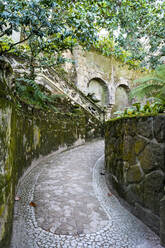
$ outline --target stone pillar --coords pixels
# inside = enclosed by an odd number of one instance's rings
[[[109,104],[106,109],[105,112],[105,121],[109,120],[111,117],[111,113],[113,105],[114,104]]]
[[[165,248],[165,196],[161,199],[160,204],[160,232],[161,246],[162,244]]]

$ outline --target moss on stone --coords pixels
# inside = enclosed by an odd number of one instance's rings
[[[137,155],[144,150],[145,147],[147,143],[146,140],[141,138],[137,136],[135,139],[135,145],[134,143],[135,147],[135,151],[136,155]]]
[[[143,173],[142,173],[140,168],[139,165],[134,165],[130,167],[129,168],[129,169],[126,176],[126,180],[128,184],[131,183],[137,183],[141,181],[143,176]]]
[[[144,215],[145,217],[145,223],[149,225],[154,231],[159,232],[159,215],[160,201],[163,197],[164,193],[164,181],[165,177],[164,156],[164,144],[165,130],[163,129],[165,120],[165,115],[155,116],[149,116],[130,118],[125,118],[117,120],[109,121],[105,124],[105,157],[107,174],[112,175],[109,178],[110,182],[121,197],[131,204],[131,207],[140,218],[144,221]],[[153,222],[156,220],[156,224]],[[139,206],[138,209],[135,207]]]

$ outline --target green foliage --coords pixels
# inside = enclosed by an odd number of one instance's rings
[[[99,39],[94,43],[94,48],[101,52],[103,55],[108,56],[113,56],[118,59],[125,64],[127,64],[132,68],[136,68],[140,67],[140,61],[139,61],[135,59],[133,60],[131,56],[132,56],[131,52],[126,51],[121,47],[116,46],[113,40],[107,37],[108,38],[104,37]]]
[[[118,111],[112,114],[115,119],[118,118],[131,117],[140,116],[153,115],[157,115],[159,113],[163,113],[165,110],[165,101],[164,104],[159,102],[160,101],[151,103],[148,101],[147,100],[146,104],[142,105],[142,104],[138,102],[134,104],[130,107],[125,109],[124,111]]]
[[[131,53],[130,60],[133,61],[141,61],[143,66],[149,63],[154,69],[157,64],[161,64],[161,56],[164,56],[165,38],[164,26],[165,20],[165,3],[163,0],[159,1],[153,0],[136,0],[132,1],[128,0],[109,0],[104,0],[102,1],[98,1],[97,5],[100,11],[101,21],[98,16],[98,24],[104,28],[109,31],[109,36],[114,42],[115,46],[117,50],[121,50],[120,48]]]
[[[34,36],[38,43],[39,47],[43,49],[48,49],[50,46],[50,49],[57,52],[64,49],[68,48],[72,48],[78,41],[85,45],[88,45],[92,43],[93,39],[96,39],[95,35],[96,29],[93,24],[95,17],[94,15],[95,11],[92,11],[92,7],[86,2],[76,1],[77,2],[67,0],[63,1],[57,0],[56,1],[50,0],[33,0],[29,1],[19,0],[5,0],[2,2],[0,2],[1,9],[0,16],[0,37],[3,37],[5,35],[10,36],[13,30],[16,31],[21,31],[22,38],[20,42],[17,42],[13,44],[8,48],[2,51],[1,54],[7,52],[17,45],[31,39],[32,39],[34,43]]]
[[[165,64],[164,64],[157,67],[156,68],[153,72],[146,76],[136,80],[135,82],[141,83],[138,86],[132,90],[131,91],[130,95],[131,97],[144,98],[150,98],[151,104],[148,100],[147,103],[143,105],[140,103],[136,103],[132,105],[132,107],[127,108],[123,111],[118,111],[114,113],[114,116],[117,116],[117,118],[126,117],[140,116],[147,115],[155,115],[159,113],[163,113],[165,110]]]
[[[28,78],[17,78],[16,82],[15,83],[15,89],[14,89],[16,97],[27,104],[33,105],[35,108],[52,109],[57,112],[57,108],[55,106],[56,100],[63,98],[65,96],[59,94],[53,95],[47,90],[42,86],[37,84],[35,81]]]
[[[131,91],[131,97],[136,97],[141,98],[145,97],[150,98],[148,97],[153,97],[157,99],[162,102],[165,102],[165,64],[162,65],[157,67],[154,72],[142,78],[136,80],[135,82],[138,83],[136,82],[140,83],[138,86]]]
[[[8,50],[10,46],[11,43],[12,45],[12,39],[6,36],[5,35],[2,39],[1,37],[0,44],[0,52],[5,51],[3,50]]]
[[[0,43],[0,55],[10,52],[14,52],[15,54],[23,56],[29,59],[29,62],[31,74],[31,79],[35,80],[35,66],[47,66],[54,65],[65,62],[65,60],[61,55],[63,50],[71,49],[78,44],[88,47],[96,40],[97,34],[97,29],[95,24],[94,26],[96,10],[86,1],[85,2],[79,1],[70,1],[66,0],[62,1],[58,0],[33,0],[29,1],[19,0],[4,0],[0,5],[1,6],[0,19],[0,38],[12,35],[12,31],[21,31],[21,40],[18,42],[11,41],[13,42]],[[27,44],[24,46],[21,44]]]
[[[10,46],[14,44],[13,40],[9,37],[5,35],[6,36],[1,37],[0,40],[0,53],[4,54],[3,53],[3,51],[8,50],[9,50],[8,53],[10,53],[16,55],[20,57],[28,58],[28,55],[30,55],[30,49],[28,44],[27,43],[23,43],[16,45],[18,46],[13,46],[11,50],[10,49],[9,51],[10,47]]]
[[[95,42],[94,47],[99,50],[103,53],[103,55],[109,56],[112,55],[112,54],[114,50],[114,44],[113,40],[105,37],[101,38]]]
[[[21,42],[9,44],[9,47],[1,47],[1,55],[11,50],[20,43],[30,40],[33,45],[36,41],[36,46],[39,54],[45,51],[49,54],[54,52],[58,53],[67,48],[72,49],[75,45],[80,44],[88,48],[93,44],[102,48],[103,53],[107,55],[112,54],[120,58],[124,62],[131,64],[136,65],[136,61],[141,61],[143,66],[148,63],[155,68],[157,64],[161,64],[161,58],[165,53],[165,34],[164,30],[165,16],[165,3],[163,0],[159,1],[153,0],[136,0],[132,1],[128,0],[103,0],[99,1],[87,0],[83,1],[79,0],[75,1],[67,0],[32,0],[28,1],[20,0],[5,0],[0,2],[0,38],[5,35],[9,36],[12,34],[12,30],[17,31],[21,30]],[[97,43],[98,39],[98,33],[103,27],[108,33],[107,39],[109,43],[104,46]],[[147,40],[147,46],[143,45]],[[111,42],[114,47],[111,47]]]

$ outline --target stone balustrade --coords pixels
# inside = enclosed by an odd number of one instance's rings
[[[38,74],[37,81],[39,82],[43,81],[44,85],[48,85],[50,88],[50,90],[59,92],[66,95],[68,97],[75,103],[79,105],[89,112],[90,114],[102,122],[104,121],[105,114],[103,109],[101,108],[97,105],[80,90],[73,84],[72,84],[65,80],[62,80],[58,75],[56,71],[52,68],[47,68],[49,69],[42,69],[42,73]]]

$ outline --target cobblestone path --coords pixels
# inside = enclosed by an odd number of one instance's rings
[[[73,149],[60,153],[46,157],[41,161],[23,177],[19,185],[17,195],[21,199],[15,203],[15,208],[13,228],[13,235],[11,244],[11,248],[86,248],[160,248],[159,239],[152,231],[139,220],[122,207],[115,196],[110,196],[103,173],[104,167],[104,145],[103,141],[95,141]],[[30,201],[34,203],[29,205]]]

